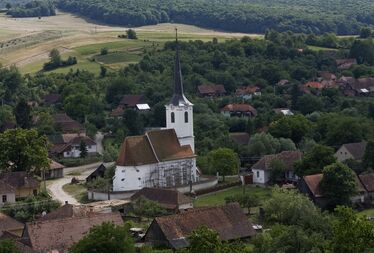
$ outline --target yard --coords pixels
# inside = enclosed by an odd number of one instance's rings
[[[242,186],[238,186],[217,192],[197,197],[195,201],[194,202],[194,206],[197,207],[208,206],[217,205],[221,205],[225,204],[225,198],[229,196],[232,196],[238,194],[242,194],[243,192],[243,188]],[[271,189],[269,188],[264,188],[253,186],[246,186],[245,188],[245,192],[246,194],[250,194],[257,195],[260,201],[261,202],[262,202],[267,199],[271,196]]]
[[[75,198],[78,202],[83,203],[87,202],[87,190],[85,186],[81,184],[72,184],[68,183],[70,184],[65,184],[62,188],[65,192]]]

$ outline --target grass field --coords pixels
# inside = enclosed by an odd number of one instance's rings
[[[195,207],[208,206],[217,205],[221,205],[225,204],[225,198],[229,196],[232,196],[238,194],[242,194],[244,189],[240,186],[241,187],[237,187],[231,188],[211,194],[198,197],[195,201],[194,203]],[[250,194],[257,195],[260,201],[261,202],[262,202],[271,196],[271,189],[252,186],[246,186],[245,191],[246,194]]]
[[[48,54],[54,47],[60,51],[63,58],[67,57],[70,55],[77,57],[78,61],[78,65],[57,69],[52,72],[63,73],[78,69],[88,70],[98,74],[100,70],[100,64],[104,65],[110,69],[116,70],[129,64],[138,62],[142,55],[143,49],[148,47],[157,48],[161,48],[166,41],[175,40],[175,34],[174,28],[178,27],[178,35],[180,40],[199,40],[208,41],[215,37],[221,41],[234,38],[239,38],[246,35],[254,37],[261,38],[261,35],[254,34],[232,33],[218,31],[201,28],[194,26],[178,24],[163,24],[140,27],[135,29],[139,39],[135,40],[119,39],[118,35],[125,33],[126,28],[99,24],[89,21],[68,13],[58,12],[58,15],[49,17],[37,18],[11,18],[0,13],[0,42],[10,42],[10,47],[0,51],[0,63],[5,66],[15,65],[20,69],[22,73],[35,73],[41,70],[44,63],[48,61]],[[91,59],[97,57],[104,46],[112,52],[119,52],[105,57],[98,57],[98,61],[91,61]],[[49,36],[48,39],[41,39],[42,36]]]
[[[358,213],[358,215],[362,216],[366,215],[368,217],[374,217],[374,209],[369,209],[365,210],[361,212]]]
[[[79,202],[81,202],[83,198],[84,199],[85,199],[87,195],[87,190],[83,185],[79,184],[69,184],[71,183],[67,184],[62,187],[64,191],[68,194],[72,196]]]

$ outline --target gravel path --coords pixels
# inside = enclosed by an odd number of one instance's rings
[[[62,178],[53,180],[48,182],[47,187],[53,199],[60,201],[61,203],[65,203],[65,201],[68,201],[68,203],[73,204],[79,204],[75,198],[65,192],[62,188],[64,185],[70,183],[72,178],[75,177],[80,180],[85,180],[85,178],[95,170],[101,163],[100,161],[99,163],[95,163],[76,167],[72,167],[66,168],[64,170],[64,177]],[[82,174],[78,176],[68,175],[70,173],[80,173]],[[110,166],[114,163],[107,163],[103,164],[106,166]]]

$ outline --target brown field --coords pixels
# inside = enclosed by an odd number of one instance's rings
[[[52,17],[34,18],[11,18],[0,13],[0,46],[3,45],[0,49],[0,63],[5,66],[14,65],[20,68],[22,72],[27,73],[35,72],[48,58],[48,54],[53,48],[57,48],[63,54],[71,54],[75,48],[88,45],[101,44],[110,42],[123,41],[116,36],[125,33],[126,28],[93,23],[89,21],[68,13],[58,12],[58,15]],[[140,40],[163,42],[174,38],[174,28],[177,26],[181,40],[192,40],[197,39],[206,40],[210,40],[214,37],[221,39],[229,39],[241,37],[249,34],[223,32],[205,29],[189,25],[175,24],[162,24],[135,28]],[[252,34],[249,36],[262,36]],[[37,66],[31,66],[35,63]]]

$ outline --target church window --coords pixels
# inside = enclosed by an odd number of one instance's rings
[[[188,123],[188,113],[187,110],[184,114],[185,123]]]
[[[121,181],[124,181],[125,179],[126,178],[122,178]]]
[[[171,123],[175,123],[175,113],[173,112],[171,112]]]

